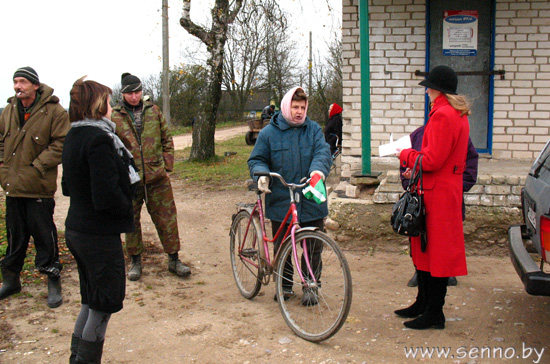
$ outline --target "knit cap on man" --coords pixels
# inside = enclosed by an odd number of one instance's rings
[[[136,76],[133,75],[129,73],[123,73],[121,77],[121,85],[122,83],[121,93],[129,93],[139,91],[143,90],[142,89],[142,85],[140,79]]]
[[[37,73],[33,68],[29,67],[21,67],[14,72],[13,79],[14,79],[18,77],[22,77],[25,78],[35,85],[40,85],[39,77]]]

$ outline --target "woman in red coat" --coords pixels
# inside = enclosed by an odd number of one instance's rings
[[[463,95],[456,95],[457,83],[457,76],[451,68],[444,66],[436,66],[429,74],[426,80],[419,83],[424,86],[433,106],[429,115],[429,122],[426,126],[421,150],[406,149],[398,153],[401,165],[407,169],[403,176],[407,177],[418,155],[422,154],[423,187],[426,216],[427,248],[422,252],[420,237],[412,237],[411,242],[411,255],[418,274],[419,282],[416,302],[410,307],[395,311],[398,316],[416,319],[403,323],[407,328],[422,329],[432,328],[443,329],[445,325],[445,318],[443,311],[448,277],[467,275],[462,217],[462,196],[463,190],[462,181],[468,147],[469,125],[467,116],[470,112],[468,103]]]

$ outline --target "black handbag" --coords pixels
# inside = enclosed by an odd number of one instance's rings
[[[392,208],[391,225],[394,231],[399,234],[412,237],[413,236],[425,235],[425,219],[424,208],[422,196],[422,155],[419,155],[415,161],[409,184],[406,190]],[[425,236],[422,239],[422,251],[425,251],[425,245],[426,241]]]

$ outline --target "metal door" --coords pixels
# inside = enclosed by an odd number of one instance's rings
[[[457,93],[466,95],[472,103],[472,113],[469,117],[470,127],[470,136],[478,152],[491,153],[493,99],[494,55],[494,18],[495,0],[428,0],[427,7],[427,71],[438,65],[446,65],[454,69],[458,76],[458,88]],[[452,49],[457,41],[464,40],[466,50]],[[465,24],[453,25],[453,19],[466,19]],[[474,14],[461,16],[455,14]]]

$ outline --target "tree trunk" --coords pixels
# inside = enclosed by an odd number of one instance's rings
[[[223,73],[224,48],[227,37],[228,25],[232,23],[240,10],[245,0],[235,0],[232,11],[228,0],[216,0],[212,13],[212,29],[208,31],[192,22],[190,18],[191,0],[183,0],[183,11],[180,20],[180,25],[190,33],[200,39],[207,47],[210,57],[208,63],[210,70],[208,95],[205,101],[202,113],[196,121],[193,133],[193,140],[190,157],[190,160],[206,160],[215,157],[215,131],[217,114],[222,92],[221,90]]]

